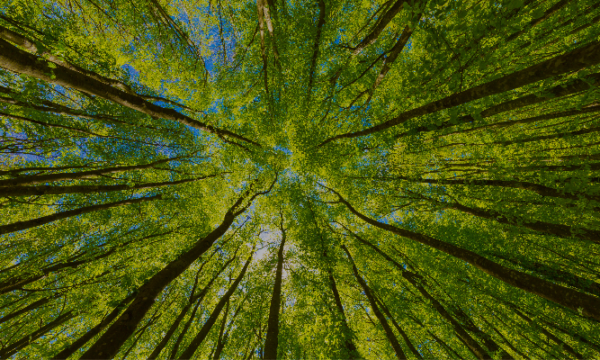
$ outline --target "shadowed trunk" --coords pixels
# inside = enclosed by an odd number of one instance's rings
[[[230,227],[237,216],[244,212],[256,197],[270,191],[277,178],[267,191],[254,194],[247,205],[238,210],[249,193],[246,191],[227,211],[220,225],[204,237],[197,240],[192,247],[153,276],[140,288],[134,301],[127,309],[93,346],[83,354],[82,358],[98,359],[115,357],[123,343],[134,333],[136,328],[153,304],[156,298],[168,284],[180,275],[195,261],[211,247]]]
[[[164,159],[142,165],[121,166],[99,169],[80,172],[36,175],[30,175],[20,176],[16,178],[0,180],[0,187],[4,190],[10,191],[10,187],[15,187],[23,185],[43,184],[48,182],[66,180],[89,179],[93,179],[103,175],[136,170],[148,169],[160,164],[179,159],[182,157],[175,157],[173,158]],[[8,171],[8,173],[34,170],[37,168],[32,168],[28,169],[16,169]],[[52,168],[45,168],[45,170],[52,170]],[[3,189],[7,186],[9,189]]]
[[[277,260],[278,258],[274,284],[270,306],[264,352],[263,360],[270,360],[277,359],[278,340],[279,332],[279,317],[281,302],[282,301],[281,296],[282,276],[284,256],[284,249],[286,238],[286,233],[283,224],[283,218],[282,216],[280,228],[282,232],[282,238],[278,253]]]
[[[97,335],[116,318],[126,305],[136,296],[134,292],[119,303],[111,313],[104,317],[102,321],[78,339],[64,349],[51,359],[66,359],[76,352],[90,340]]]
[[[16,73],[28,75],[50,83],[78,90],[88,94],[97,96],[138,111],[150,116],[178,122],[222,137],[226,136],[258,146],[260,144],[241,136],[227,130],[219,129],[191,118],[172,109],[163,108],[148,101],[139,96],[110,86],[87,75],[70,69],[59,64],[51,66],[41,58],[23,51],[0,38],[0,67]]]
[[[374,313],[378,319],[383,328],[387,338],[395,352],[398,359],[406,359],[406,355],[405,355],[392,330],[386,320],[384,316],[381,312],[377,304],[374,296],[371,290],[364,280],[360,275],[351,255],[348,249],[342,244],[341,248],[345,251],[352,266],[354,275],[364,292]]]
[[[15,196],[34,196],[64,194],[85,194],[103,192],[107,192],[144,189],[155,188],[167,186],[171,186],[186,183],[193,182],[217,176],[215,175],[211,175],[192,179],[187,179],[169,182],[163,182],[139,184],[131,186],[127,185],[86,185],[64,186],[31,186],[9,187],[0,187],[0,197]]]
[[[161,199],[161,194],[153,196],[135,199],[130,199],[112,203],[96,205],[81,208],[57,213],[30,220],[22,221],[6,225],[0,226],[0,234],[5,234],[28,229],[40,226],[59,220],[84,214],[97,211],[104,210],[116,207]]]
[[[206,337],[219,316],[223,308],[229,300],[232,294],[234,293],[245,274],[248,267],[252,259],[253,252],[248,258],[240,274],[220,300],[211,314],[198,333],[194,338],[189,345],[177,359],[189,359],[193,358],[194,353]]]
[[[428,236],[376,221],[360,213],[334,190],[329,189],[337,195],[340,202],[344,204],[351,212],[364,221],[374,226],[439,250],[451,256],[469,263],[489,275],[510,285],[546,299],[577,312],[581,312],[585,316],[600,321],[600,298],[576,291],[518,271],[507,268],[473,252]]]
[[[589,44],[554,58],[502,77],[450,96],[421,106],[403,113],[396,117],[380,124],[363,130],[337,135],[322,142],[319,147],[337,139],[352,138],[373,134],[403,123],[411,119],[461,105],[479,99],[511,90],[565,73],[572,72],[600,63],[600,42],[594,41]]]
[[[425,280],[421,276],[406,269],[400,264],[376,246],[352,232],[344,226],[345,229],[356,239],[363,244],[368,246],[374,250],[397,268],[403,277],[423,295],[430,303],[440,316],[450,323],[454,330],[457,336],[478,359],[487,359],[489,356],[479,343],[468,334],[462,326],[446,309],[439,301],[428,292],[426,288],[427,284]]]
[[[196,303],[189,321],[185,325],[173,348],[174,349],[170,358],[174,358],[173,352],[176,354],[178,345],[187,331],[191,322],[194,318],[197,310],[203,299],[210,289],[214,282],[226,268],[236,257],[232,257],[221,269],[197,295],[193,295],[197,284],[197,278],[191,295],[187,303],[183,308],[180,313],[163,338],[155,348],[148,358],[153,359],[158,358],[158,357],[173,335],[176,331],[179,325],[193,304]],[[199,270],[197,276],[199,275],[206,263],[205,261]]]
[[[58,327],[66,322],[71,319],[77,315],[70,311],[59,316],[49,323],[30,334],[22,338],[14,343],[7,346],[0,351],[0,357],[5,359],[13,355],[50,331]]]

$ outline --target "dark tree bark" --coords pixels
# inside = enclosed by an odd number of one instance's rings
[[[362,52],[366,47],[374,43],[378,38],[381,33],[394,18],[401,10],[404,4],[405,0],[397,0],[382,16],[378,21],[371,31],[357,46],[352,49],[352,56],[355,56]]]
[[[0,351],[0,358],[7,358],[13,355],[20,350],[24,348],[48,332],[58,327],[76,316],[72,311],[70,311],[55,318],[54,320],[28,335],[27,335],[14,343],[9,345]]]
[[[564,350],[572,356],[578,359],[584,359],[584,357],[570,346],[548,331],[541,325],[537,324],[530,318],[524,314],[515,307],[513,305],[512,309],[515,313],[529,324],[536,330],[540,332],[546,336],[546,337],[562,347]]]
[[[0,319],[0,324],[10,320],[30,311],[34,310],[46,304],[51,300],[52,300],[59,296],[57,295],[53,296],[50,296],[40,299],[29,305],[19,310],[17,310],[1,318]]]
[[[264,360],[270,360],[277,359],[277,354],[279,330],[279,317],[281,302],[282,301],[281,296],[282,276],[284,256],[283,252],[286,238],[286,233],[283,224],[283,216],[282,219],[280,228],[282,232],[282,238],[278,253],[277,260],[278,258],[274,284],[270,307],[264,351]]]
[[[489,252],[489,255],[502,259],[524,268],[547,280],[555,282],[561,282],[580,290],[596,296],[600,297],[600,284],[588,279],[579,276],[570,272],[559,269],[553,268],[537,261],[532,260],[514,253],[509,255],[502,254],[498,252]]]
[[[213,311],[210,316],[202,327],[199,332],[194,338],[189,345],[177,359],[189,359],[193,358],[194,353],[206,337],[219,316],[223,308],[229,300],[232,294],[234,293],[245,274],[248,267],[252,259],[253,252],[248,258],[240,274],[220,300]]]
[[[246,191],[227,211],[220,225],[204,237],[197,240],[191,248],[152,277],[140,288],[134,301],[127,309],[87,352],[82,355],[82,359],[92,359],[111,358],[115,356],[122,345],[134,332],[137,326],[154,303],[155,299],[167,285],[182,273],[217,241],[229,228],[237,216],[244,212],[256,197],[270,191],[277,178],[268,190],[254,194],[242,208],[242,204],[248,195]]]
[[[177,354],[179,350],[179,347],[186,336],[191,325],[195,319],[196,314],[198,309],[204,298],[208,292],[214,282],[226,268],[236,257],[234,257],[222,267],[218,274],[213,277],[211,281],[203,290],[199,295],[195,305],[189,318],[187,322],[185,323],[183,328],[172,347],[169,359],[173,359],[177,358]]]
[[[134,292],[119,303],[111,313],[104,317],[102,321],[78,339],[64,349],[52,358],[57,360],[62,359],[66,359],[76,352],[90,340],[97,335],[116,318],[126,305],[136,296]]]
[[[174,121],[223,137],[229,137],[255,145],[260,147],[258,143],[224,129],[219,129],[191,118],[172,109],[164,108],[147,101],[140,96],[126,92],[108,85],[91,77],[58,64],[51,67],[42,58],[23,51],[0,38],[0,67],[16,73],[28,75],[50,83],[78,90],[88,94],[100,97],[151,116]]]
[[[600,321],[600,298],[576,291],[518,271],[507,268],[473,252],[428,236],[396,227],[392,225],[379,222],[368,217],[359,212],[334,190],[329,189],[338,196],[339,201],[345,205],[351,212],[364,221],[374,226],[439,250],[451,256],[469,263],[489,275],[510,285],[546,299],[577,312],[581,311],[584,316]]]
[[[317,31],[313,48],[313,55],[311,59],[311,64],[309,72],[309,79],[307,92],[307,96],[309,103],[312,92],[313,82],[314,84],[315,72],[316,66],[319,54],[319,48],[321,40],[322,29],[325,23],[326,9],[324,0],[318,0],[319,12],[319,19],[317,25]]]
[[[512,220],[505,216],[495,211],[473,207],[469,207],[456,202],[452,203],[454,204],[443,205],[443,207],[453,209],[479,217],[495,221],[504,224],[520,226],[539,232],[564,238],[578,238],[596,243],[600,243],[600,231],[587,229],[577,228],[573,229],[572,227],[566,225],[556,224],[539,221]]]
[[[6,225],[0,226],[0,234],[5,234],[37,227],[51,222],[96,211],[104,210],[116,207],[161,199],[161,194],[153,196],[135,199],[130,199],[112,203],[89,206],[77,209],[61,212],[31,220],[21,221]]]
[[[180,313],[163,338],[155,348],[149,357],[149,359],[155,359],[159,357],[160,353],[168,343],[178,328],[181,322],[193,304],[196,303],[189,321],[185,325],[182,333],[184,336],[186,332],[195,316],[197,309],[215,281],[236,257],[232,257],[229,261],[225,263],[221,269],[198,294],[194,294],[197,285],[198,277],[196,279],[192,293],[187,303],[183,308]],[[173,348],[174,350],[174,354],[172,353],[170,358],[174,358],[176,354],[179,342],[184,338],[180,333],[180,336],[177,340]],[[198,276],[206,263],[205,261],[199,270],[197,276]]]
[[[579,70],[600,63],[600,42],[594,41],[589,44],[554,58],[502,77],[450,96],[421,106],[403,113],[396,117],[380,124],[363,130],[337,135],[322,142],[319,147],[338,139],[353,138],[373,134],[403,123],[411,119],[461,105],[479,99],[511,90],[555,76]]]
[[[179,352],[179,348],[183,340],[186,336],[188,332],[191,325],[195,319],[197,311],[199,307],[202,302],[202,299],[198,299],[187,322],[185,323],[183,328],[172,347],[169,359],[177,359],[177,353]]]
[[[351,255],[348,249],[342,244],[341,248],[345,251],[352,266],[354,275],[364,292],[374,313],[378,319],[383,328],[387,338],[395,352],[398,359],[406,359],[406,356],[403,351],[387,321],[384,316],[381,312],[377,304],[374,296],[371,290],[364,280],[360,275]]]
[[[215,175],[210,175],[197,178],[180,180],[176,181],[139,184],[131,186],[127,185],[84,185],[62,186],[53,186],[49,185],[43,186],[26,186],[4,187],[0,187],[0,197],[15,196],[37,196],[46,195],[69,194],[86,194],[104,192],[146,189],[170,186],[197,181],[217,176]]]
[[[352,331],[347,321],[344,309],[339,292],[338,291],[336,282],[331,269],[328,269],[329,277],[329,283],[334,297],[334,301],[339,314],[341,318],[342,326],[342,333],[345,338],[344,345],[346,354],[349,360],[360,359],[360,354],[358,353],[356,345],[354,344]]]
[[[376,246],[354,233],[344,226],[345,229],[357,240],[361,243],[370,247],[392,264],[400,271],[401,275],[427,299],[440,316],[450,323],[458,337],[477,358],[482,359],[486,359],[490,357],[487,353],[476,340],[471,337],[462,326],[447,310],[439,301],[428,292],[426,288],[427,284],[425,280],[419,275],[406,269],[400,264]]]
[[[229,312],[229,306],[230,302],[228,301],[226,304],[225,308],[225,312],[223,314],[221,325],[219,330],[219,334],[217,342],[217,346],[215,347],[214,352],[212,358],[214,360],[218,360],[220,359],[220,355],[223,349],[224,349],[225,343],[224,338],[226,325]]]
[[[28,175],[20,176],[16,178],[0,180],[0,188],[4,189],[5,188],[16,187],[26,185],[43,184],[49,182],[67,180],[92,179],[99,177],[98,176],[115,173],[153,168],[158,165],[171,161],[181,159],[181,157],[175,157],[173,158],[164,159],[141,165],[119,166],[99,169],[70,173],[60,173],[36,175]],[[30,168],[28,169],[15,169],[7,171],[9,174],[19,172],[36,170],[38,168]],[[46,168],[43,170],[53,170],[53,168]],[[56,168],[57,170],[62,168]]]
[[[414,346],[404,330],[402,328],[397,322],[391,313],[388,308],[382,300],[376,298],[381,307],[381,308],[391,321],[393,325],[401,336],[402,336],[407,346],[413,354],[418,359],[423,359],[423,357]]]

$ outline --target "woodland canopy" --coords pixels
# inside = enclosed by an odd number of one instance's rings
[[[596,0],[255,0],[1,0],[0,13],[0,358],[19,359],[413,359],[588,359],[600,357],[600,3]]]

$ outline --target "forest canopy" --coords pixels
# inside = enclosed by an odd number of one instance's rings
[[[587,359],[600,357],[600,3],[596,0],[305,0],[222,1],[218,0],[2,0],[0,16],[0,359],[440,359]]]

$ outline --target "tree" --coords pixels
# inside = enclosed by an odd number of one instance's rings
[[[600,357],[600,219],[600,44],[600,5],[595,0],[428,1],[272,0],[245,1],[5,0],[0,10],[0,357],[71,359],[304,358],[368,359],[401,358],[521,359],[526,358]]]

